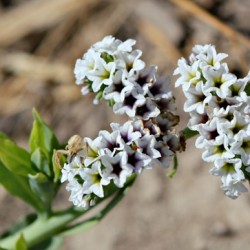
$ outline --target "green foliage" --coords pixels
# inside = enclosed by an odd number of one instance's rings
[[[51,169],[50,163],[50,159],[48,159],[47,155],[40,149],[42,148],[37,148],[31,155],[31,161],[33,165],[37,172],[41,172],[45,174],[45,175],[49,177],[53,177],[53,169]]]
[[[15,174],[7,169],[4,164],[0,161],[0,183],[8,192],[17,197],[18,197],[30,205],[36,210],[38,211],[42,211],[42,205],[38,198],[33,192],[30,187],[28,177],[23,176]]]
[[[17,241],[15,246],[15,250],[28,250],[28,247],[24,238],[23,235],[20,235],[19,239]]]
[[[190,130],[189,128],[185,128],[183,131],[184,136],[186,140],[187,140],[199,134],[198,131]]]
[[[58,189],[60,176],[60,169],[57,169],[53,166],[52,157],[54,150],[59,148],[58,140],[52,130],[48,127],[35,109],[33,111],[34,121],[29,141],[31,154],[21,147],[19,147],[7,137],[4,133],[0,132],[0,182],[7,191],[11,193],[11,194],[20,198],[24,201],[29,204],[39,212],[49,212],[52,200]]]
[[[1,132],[0,139],[0,159],[8,170],[14,174],[25,176],[28,176],[28,174],[35,174],[35,172],[32,168],[31,164],[30,155],[27,151],[19,147],[13,142],[5,135]]]
[[[250,82],[248,82],[244,90],[247,94],[249,97],[250,95]]]
[[[34,120],[29,142],[30,149],[32,153],[38,149],[38,148],[42,151],[43,151],[47,158],[51,160],[52,158],[53,150],[59,148],[59,143],[55,135],[52,130],[48,127],[39,114],[34,108],[33,111],[33,116]]]
[[[50,212],[50,208],[52,200],[54,196],[55,192],[53,185],[53,183],[49,180],[47,176],[42,173],[38,173],[35,175],[31,175],[29,176],[29,180],[30,186],[33,191],[40,200],[42,202],[44,209],[46,212]]]

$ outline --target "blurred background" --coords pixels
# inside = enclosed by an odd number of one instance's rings
[[[100,129],[109,129],[110,122],[118,122],[126,118],[113,115],[111,110],[104,102],[97,106],[92,105],[92,96],[81,97],[79,86],[74,85],[73,69],[76,59],[82,57],[83,53],[95,42],[110,34],[122,40],[132,38],[137,40],[136,48],[143,50],[143,59],[148,65],[157,63],[161,74],[169,76],[177,100],[178,112],[181,117],[180,128],[184,128],[188,120],[188,114],[184,114],[182,110],[184,99],[180,89],[174,89],[174,82],[176,78],[172,76],[178,60],[181,56],[187,57],[191,52],[192,45],[210,43],[216,45],[217,51],[228,53],[231,56],[227,60],[231,71],[239,77],[244,77],[249,70],[250,54],[250,0],[244,0],[136,0],[0,0],[0,130],[5,132],[17,143],[27,148],[29,132],[32,125],[31,107],[36,107],[46,121],[56,132],[61,142],[66,142],[71,135],[78,134],[94,138]],[[250,227],[250,195],[246,194],[234,201],[224,196],[220,188],[219,178],[211,177],[208,171],[210,167],[201,161],[201,152],[194,148],[194,139],[188,142],[187,150],[179,156],[179,170],[173,179],[166,178],[164,170],[156,168],[143,173],[125,199],[97,226],[89,231],[66,238],[62,250],[74,249],[97,250],[162,250],[166,249],[177,250],[187,249],[202,250],[244,250],[249,249],[250,243],[249,233]],[[12,197],[0,188],[0,233],[13,223],[22,215],[32,211],[25,204]],[[57,198],[56,206],[69,206],[68,193],[63,190]]]

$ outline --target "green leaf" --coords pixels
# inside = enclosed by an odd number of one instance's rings
[[[36,193],[39,198],[43,204],[46,211],[50,211],[52,198],[53,198],[55,193],[53,189],[53,183],[49,180],[47,176],[42,173],[38,173],[35,175],[29,175],[29,181],[31,188],[32,189],[34,193]]]
[[[60,237],[54,237],[49,239],[48,239],[30,248],[30,250],[58,250],[61,246],[63,242],[63,239]]]
[[[27,151],[17,145],[1,133],[0,140],[0,159],[3,163],[9,170],[15,174],[26,176],[29,174],[35,174],[35,172],[32,168],[31,166],[30,155]]]
[[[247,96],[250,96],[250,82],[248,82],[244,90],[247,94]]]
[[[48,177],[52,177],[53,175],[49,162],[50,161],[47,157],[45,153],[43,152],[41,148],[37,148],[31,155],[31,162],[33,163],[34,167],[34,168],[38,170],[37,172],[41,172],[48,176]]]
[[[52,130],[48,127],[39,114],[34,108],[33,110],[33,115],[34,121],[33,126],[30,137],[29,144],[31,152],[33,152],[38,148],[39,148],[46,154],[50,160],[53,152],[53,149],[55,149],[59,148],[59,144],[57,139],[55,135]]]
[[[1,161],[0,162],[0,183],[8,192],[14,196],[18,197],[30,205],[38,211],[42,211],[42,205],[38,198],[36,196],[32,191],[29,184],[28,178],[20,175],[14,174],[7,169]]]
[[[187,140],[199,134],[198,131],[190,130],[189,128],[185,128],[183,131],[183,133],[185,137],[186,141]]]
[[[8,139],[8,136],[4,133],[0,131],[0,139]]]
[[[15,248],[15,250],[28,250],[28,247],[24,238],[22,234],[21,234],[19,238],[16,243]]]

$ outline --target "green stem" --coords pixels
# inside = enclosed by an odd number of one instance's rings
[[[16,241],[18,240],[21,234],[22,234],[28,246],[29,247],[33,246],[60,233],[66,230],[69,223],[73,222],[73,221],[86,213],[92,209],[85,210],[81,209],[74,207],[71,208],[58,213],[54,213],[49,217],[44,216],[40,216],[31,224],[25,228],[7,237],[0,240],[0,247],[8,249],[14,249]],[[133,183],[135,181],[136,175],[132,175],[128,180],[126,184],[122,190],[118,191],[118,195],[114,197],[114,202],[109,204],[103,211],[104,215],[102,217],[108,213],[118,202],[118,201],[124,197],[127,187],[130,187]],[[108,193],[105,198],[98,201],[96,205],[100,204],[103,201],[115,193],[119,190],[117,187],[113,187]],[[119,195],[123,191],[123,195]],[[100,214],[99,216],[99,220],[100,222]]]
[[[38,219],[28,226],[22,230],[14,234],[2,239],[0,242],[0,246],[7,249],[14,249],[16,241],[20,236],[22,234],[29,247],[30,247],[46,239],[51,237],[59,232],[60,229],[70,222],[74,220],[85,213],[85,211],[72,208],[68,210],[61,213],[55,214],[49,218],[46,218],[43,216],[38,217]]]

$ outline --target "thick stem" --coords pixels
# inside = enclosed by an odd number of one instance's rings
[[[84,211],[80,211],[75,209],[71,209],[67,211],[59,214],[56,214],[50,217],[51,218],[46,218],[43,216],[38,217],[38,219],[28,226],[22,230],[1,240],[0,241],[0,246],[7,249],[13,249],[15,248],[15,244],[17,240],[20,236],[22,234],[24,238],[27,243],[28,247],[30,247],[48,238],[52,237],[66,225],[80,216],[83,215]]]

